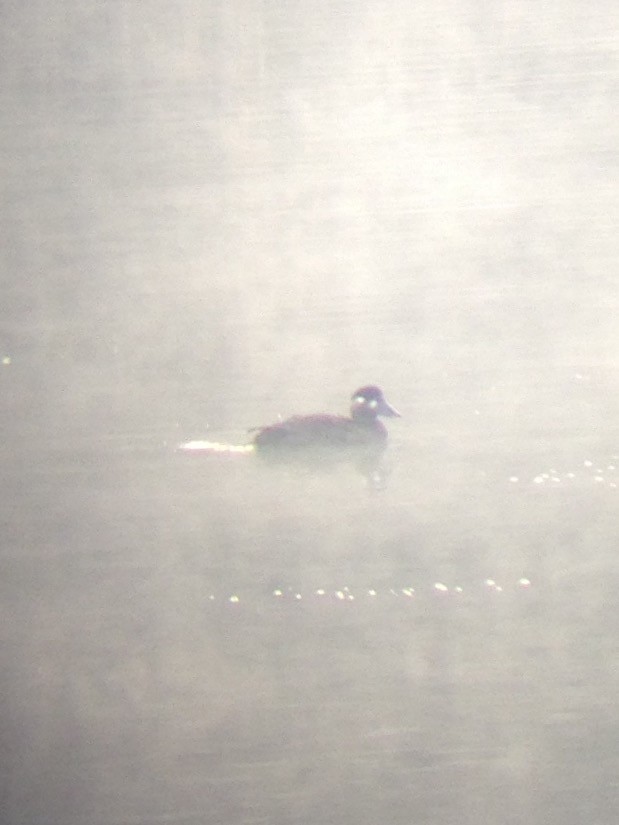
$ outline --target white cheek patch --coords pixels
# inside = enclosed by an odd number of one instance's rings
[[[366,407],[370,409],[376,409],[378,405],[378,401],[376,399],[372,399],[368,400],[365,396],[356,396],[353,400],[354,404],[359,407]]]

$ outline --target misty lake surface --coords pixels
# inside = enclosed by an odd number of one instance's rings
[[[3,14],[0,150],[3,183],[0,327],[0,544],[2,817],[7,825],[220,824],[521,823],[614,825],[619,815],[619,357],[617,39],[608,31],[613,5],[514,3],[319,3],[311,8],[271,2],[44,4],[36,1]],[[346,413],[353,390],[376,382],[403,417],[390,420],[385,489],[375,490],[354,469],[271,466],[247,454],[190,455],[176,449],[191,438],[243,445],[254,428],[300,412]]]
[[[545,472],[534,443],[520,442],[521,454],[541,471],[514,482],[516,462],[489,443],[475,455],[452,448],[450,461],[411,448],[412,434],[393,436],[399,450],[386,491],[370,492],[353,471],[299,475],[255,463],[255,456],[182,456],[157,438],[134,435],[46,443],[24,438],[19,449],[4,449],[3,542],[4,739],[9,780],[5,802],[14,822],[239,821],[332,821],[336,814],[363,822],[381,820],[386,807],[393,822],[408,822],[413,807],[421,821],[451,821],[457,811],[467,820],[516,821],[598,815],[614,805],[618,670],[615,470],[571,464]]]

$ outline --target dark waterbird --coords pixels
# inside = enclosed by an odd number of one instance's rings
[[[253,453],[263,459],[280,463],[302,464],[309,468],[328,466],[343,462],[353,463],[370,481],[373,487],[384,486],[385,472],[380,461],[387,444],[388,432],[378,417],[400,417],[400,413],[386,401],[381,389],[373,385],[360,387],[352,396],[349,417],[323,413],[294,416],[273,424],[251,430],[254,435],[250,444],[237,445],[208,441],[190,441],[179,445],[179,449],[193,453],[244,454]]]
[[[349,453],[377,455],[385,449],[387,440],[387,430],[378,417],[400,417],[400,413],[386,401],[381,389],[376,386],[369,385],[360,388],[352,395],[349,417],[324,413],[294,416],[280,422],[258,429],[253,439],[256,451],[260,454],[285,456],[298,453],[313,452],[335,457]]]
[[[277,423],[258,429],[252,442],[257,455],[267,460],[282,462],[297,462],[309,467],[331,466],[343,462],[351,463],[366,477],[371,488],[380,490],[385,486],[387,473],[382,463],[382,456],[387,444],[387,429],[378,417],[400,417],[400,413],[386,401],[381,389],[372,384],[358,389],[352,394],[349,417],[322,413],[292,417]]]

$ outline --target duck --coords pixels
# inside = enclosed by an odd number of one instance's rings
[[[321,413],[305,415],[296,415],[277,423],[255,429],[252,444],[258,455],[283,458],[310,454],[336,458],[349,455],[359,457],[379,456],[386,447],[388,436],[387,429],[379,418],[394,418],[402,416],[386,399],[381,389],[373,384],[358,388],[351,396],[349,416]]]

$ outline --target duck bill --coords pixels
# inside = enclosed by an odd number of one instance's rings
[[[381,402],[377,412],[384,417],[402,417],[400,413],[396,409],[383,399]]]

